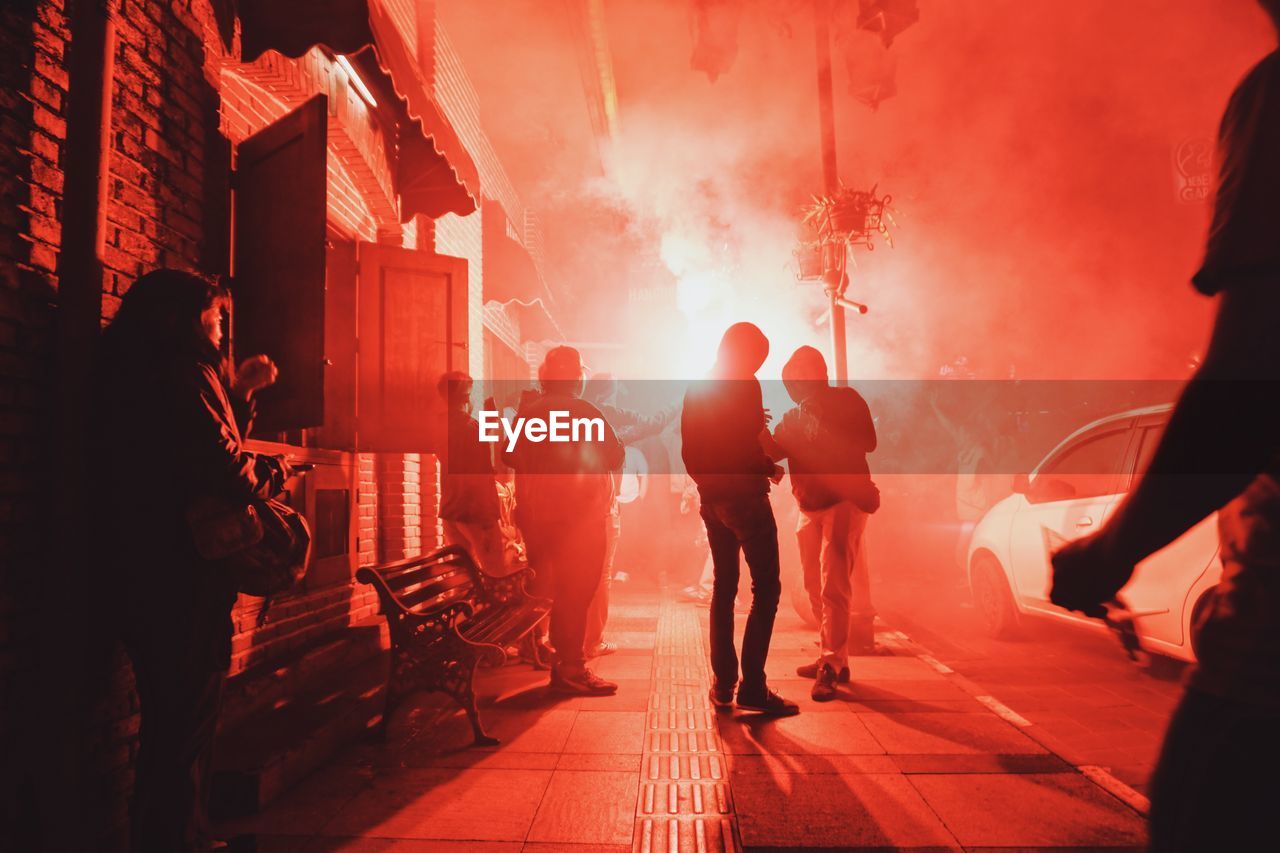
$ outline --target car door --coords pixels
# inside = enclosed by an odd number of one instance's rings
[[[1098,530],[1114,510],[1125,482],[1126,462],[1134,435],[1133,419],[1103,424],[1070,440],[1046,459],[1031,478],[1024,502],[1014,517],[1010,543],[1011,569],[1016,594],[1024,607],[1031,609],[1049,609],[1048,594],[1050,583],[1049,553],[1057,545]]]
[[[1183,614],[1188,594],[1196,582],[1212,563],[1218,547],[1217,514],[1212,514],[1178,539],[1137,565],[1132,579],[1121,592],[1122,597],[1134,613],[1138,615],[1137,626],[1140,636],[1177,646],[1185,644]],[[1167,421],[1167,412],[1140,420],[1132,483],[1145,472]]]

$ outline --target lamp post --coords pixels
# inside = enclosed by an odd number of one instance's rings
[[[824,187],[827,196],[835,196],[839,188],[834,121],[833,90],[828,20],[831,0],[814,0],[814,14],[821,151]],[[830,320],[835,378],[837,386],[847,385],[848,378],[844,306],[840,302],[848,280],[842,264],[836,266],[836,276],[834,281],[824,274],[823,278],[830,304]],[[824,273],[831,271],[831,265],[824,263]]]

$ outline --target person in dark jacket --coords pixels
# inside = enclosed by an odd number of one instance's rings
[[[180,851],[209,849],[206,815],[210,756],[224,676],[229,666],[232,629],[230,612],[238,591],[224,570],[198,556],[185,510],[205,498],[242,502],[279,493],[289,469],[277,459],[247,453],[241,444],[252,417],[251,393],[275,381],[276,367],[263,355],[246,360],[231,380],[224,379],[219,351],[226,294],[216,282],[190,273],[165,268],[143,275],[129,288],[102,339],[98,433],[100,468],[96,495],[102,510],[100,535],[112,574],[123,582],[122,632],[134,669],[142,720],[132,812],[131,847],[137,851]]]
[[[623,447],[597,407],[581,399],[584,382],[580,355],[574,348],[561,346],[548,351],[539,373],[543,394],[528,397],[516,416],[525,424],[542,424],[544,431],[539,439],[526,429],[511,450],[503,452],[504,461],[515,471],[516,519],[527,545],[530,565],[536,573],[539,592],[550,593],[553,603],[550,619],[550,639],[555,652],[549,687],[555,692],[573,695],[611,695],[619,686],[593,674],[585,665],[588,610],[605,568],[606,521],[612,496],[611,473],[623,462]],[[599,423],[567,441],[557,441],[544,429],[558,417]]]
[[[868,651],[874,646],[872,627],[874,616],[863,536],[869,514],[879,508],[879,494],[870,476],[866,455],[876,449],[876,430],[866,401],[854,388],[830,386],[825,360],[819,351],[805,345],[796,350],[782,370],[783,384],[796,406],[785,414],[774,432],[775,443],[788,461],[791,484],[800,512],[796,533],[807,594],[820,624],[820,657],[816,662],[797,668],[798,675],[815,679],[811,698],[826,702],[836,697],[837,681],[849,681],[849,651]]]
[[[781,591],[777,528],[769,498],[770,480],[779,481],[783,470],[766,455],[761,438],[768,435],[761,388],[755,374],[768,356],[769,342],[759,328],[749,323],[736,323],[724,333],[710,379],[692,384],[685,395],[681,416],[682,456],[687,472],[697,485],[701,501],[700,513],[705,525],[715,568],[710,620],[710,650],[714,681],[709,694],[714,705],[722,708],[733,702],[736,685],[738,707],[774,715],[798,714],[798,707],[767,687],[764,669]],[[734,644],[734,606],[740,574],[740,553],[744,554],[751,574],[753,599],[743,638],[740,685],[738,656]]]

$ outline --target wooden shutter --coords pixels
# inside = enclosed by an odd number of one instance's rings
[[[238,145],[234,188],[234,344],[237,360],[261,353],[271,356],[280,369],[276,385],[258,392],[257,432],[277,432],[322,425],[324,419],[326,204],[326,159],[327,99],[319,95]]]
[[[360,450],[394,452],[425,452],[431,449],[432,419],[441,410],[436,385],[441,374],[449,370],[468,370],[468,267],[465,259],[363,242],[358,247],[358,443]]]

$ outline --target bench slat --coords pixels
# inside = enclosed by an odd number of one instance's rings
[[[411,586],[426,582],[435,577],[441,577],[461,572],[466,573],[467,569],[459,560],[439,562],[416,566],[395,574],[384,574],[383,578],[388,587],[393,591],[398,592]]]
[[[398,599],[406,609],[415,610],[424,604],[434,604],[437,598],[442,603],[448,601],[473,599],[473,579],[466,572],[433,579],[419,587],[397,595]]]
[[[513,607],[491,607],[478,617],[470,620],[460,628],[462,633],[468,640],[475,642],[502,644],[518,639],[547,613],[547,608],[524,605]]]

